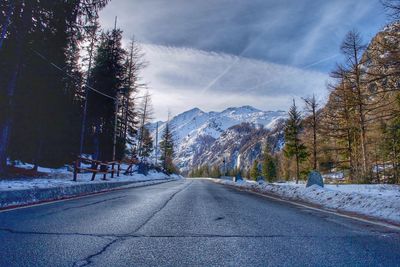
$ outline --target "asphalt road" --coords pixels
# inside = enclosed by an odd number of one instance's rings
[[[181,266],[213,266],[217,265],[242,266],[400,266],[400,233],[389,229],[269,199],[204,180],[189,180],[123,190],[77,199],[10,211],[0,213],[0,266]]]

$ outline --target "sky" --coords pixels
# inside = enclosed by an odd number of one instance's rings
[[[151,94],[155,113],[154,118],[165,120],[169,112],[175,115],[192,108],[197,107],[205,111],[220,111],[229,107],[251,105],[262,110],[287,110],[294,98],[308,97],[314,94],[323,102],[327,94],[327,84],[333,81],[328,76],[337,63],[341,63],[340,45],[346,33],[354,28],[360,32],[365,42],[369,42],[374,35],[388,23],[388,19],[379,0],[208,0],[112,0],[100,14],[100,23],[104,29],[113,29],[115,16],[119,17],[116,25],[123,30],[126,44],[132,36],[139,42],[149,66],[143,70],[141,75]]]

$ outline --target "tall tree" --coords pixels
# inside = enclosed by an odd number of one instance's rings
[[[175,165],[173,164],[174,148],[174,139],[173,134],[169,120],[168,121],[165,126],[165,127],[160,144],[161,158],[162,166],[165,171],[170,174],[175,172],[177,171]]]
[[[74,95],[80,83],[66,78],[70,74],[79,75],[77,67],[77,44],[80,40],[79,33],[85,23],[103,7],[107,4],[107,0],[55,1],[22,0],[18,1],[3,0],[0,7],[8,6],[12,12],[7,14],[8,27],[2,28],[0,59],[0,70],[2,74],[0,80],[0,88],[6,88],[0,92],[0,99],[5,100],[0,105],[5,109],[0,116],[0,172],[4,172],[7,156],[51,166],[57,165],[67,161],[75,147],[72,143],[74,135],[66,129],[64,121],[70,121],[74,126],[74,118],[78,117]],[[55,69],[56,65],[64,68]],[[26,132],[32,133],[27,137]]]
[[[150,122],[152,119],[153,114],[153,110],[151,100],[151,96],[147,90],[142,100],[141,106],[139,108],[138,112],[139,122],[139,129],[138,144],[137,144],[139,156],[140,155],[142,154],[143,142],[144,135],[146,124]]]
[[[296,182],[297,184],[300,176],[300,163],[304,161],[308,155],[306,147],[300,140],[300,134],[303,128],[302,123],[302,119],[300,111],[298,110],[294,99],[293,104],[290,109],[288,113],[289,118],[286,123],[285,132],[285,143],[284,152],[286,157],[290,158],[295,157],[296,167]]]
[[[136,105],[135,98],[135,94],[138,93],[139,89],[146,86],[141,83],[140,71],[146,67],[147,63],[144,59],[144,55],[138,43],[132,38],[127,49],[127,53],[125,61],[125,73],[123,89],[121,93],[121,110],[119,120],[119,136],[122,142],[122,145],[131,148],[135,145],[135,141],[139,138],[137,128],[139,128],[141,121],[139,117],[139,109]],[[128,152],[132,156],[134,149],[129,149]],[[143,132],[140,129],[139,132]]]
[[[92,137],[94,158],[102,160],[109,160],[112,158],[116,115],[118,112],[116,103],[120,102],[119,93],[122,89],[123,85],[125,70],[124,66],[125,50],[121,47],[122,31],[118,29],[102,33],[94,61],[94,65],[90,77],[90,83],[97,91],[91,90],[88,95],[88,122]]]
[[[142,144],[139,156],[143,162],[144,158],[145,159],[150,157],[153,151],[154,147],[152,138],[149,130],[146,127],[143,129]]]
[[[312,131],[312,148],[313,154],[312,152],[313,169],[316,170],[318,169],[317,158],[317,150],[318,152],[317,143],[317,133],[319,129],[319,118],[318,109],[319,105],[316,99],[314,93],[312,97],[304,98],[305,108],[309,116],[309,119],[307,125]]]
[[[362,175],[365,177],[368,171],[367,138],[367,120],[366,115],[367,109],[366,98],[363,92],[363,86],[365,86],[365,81],[363,78],[364,71],[363,66],[366,60],[362,58],[362,54],[365,49],[365,46],[362,41],[360,34],[356,31],[350,31],[346,36],[341,46],[342,53],[345,57],[345,65],[342,66],[343,70],[342,73],[345,73],[347,79],[354,92],[353,96],[354,105],[357,110],[358,126],[360,131],[360,135],[362,163]]]
[[[338,80],[336,85],[331,86],[332,91],[331,92],[327,103],[322,112],[320,125],[321,135],[325,137],[324,142],[332,141],[328,145],[325,154],[335,154],[329,160],[342,170],[349,170],[349,178],[351,182],[354,178],[354,174],[359,171],[356,167],[356,158],[354,146],[359,135],[359,131],[357,124],[356,112],[353,103],[353,92],[347,80],[344,71],[343,73],[339,67],[339,71],[334,72],[332,76]],[[333,165],[329,167],[332,169]]]

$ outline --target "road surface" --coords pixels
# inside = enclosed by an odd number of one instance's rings
[[[66,201],[9,211],[0,213],[0,266],[184,266],[212,266],[219,265],[242,266],[400,266],[400,236],[399,232],[331,214],[324,213],[269,199],[204,180],[194,180],[188,179],[151,186],[123,190]]]

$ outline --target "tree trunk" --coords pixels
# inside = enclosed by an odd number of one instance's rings
[[[17,83],[17,78],[20,71],[20,67],[22,63],[23,53],[23,47],[26,33],[28,30],[30,22],[32,18],[32,7],[29,3],[29,0],[25,4],[22,17],[23,21],[22,27],[19,31],[16,40],[15,59],[14,66],[10,67],[12,68],[11,76],[7,85],[7,89],[8,105],[6,108],[5,120],[0,126],[0,173],[5,173],[6,169],[7,161],[7,151],[9,143],[10,135],[13,123],[12,112],[14,108],[14,99],[15,91]]]
[[[354,178],[353,175],[354,175],[353,172],[354,172],[353,167],[354,163],[353,162],[353,158],[352,153],[353,155],[352,148],[352,143],[350,130],[347,130],[348,146],[347,151],[348,149],[349,166],[349,180],[352,182]]]
[[[313,111],[313,121],[314,125],[313,130],[313,169],[316,170],[317,170],[317,126],[316,111],[314,106]]]
[[[297,153],[296,155],[296,184],[298,184],[299,180],[300,173],[299,172],[299,158]]]
[[[7,152],[9,141],[12,125],[12,112],[14,105],[13,101],[13,97],[15,92],[17,76],[18,76],[20,65],[18,61],[14,68],[12,76],[8,84],[7,88],[8,106],[6,110],[5,120],[1,126],[0,137],[0,173],[5,173],[7,164]],[[19,47],[19,53],[22,54],[22,47]],[[20,62],[20,56],[18,56]]]

